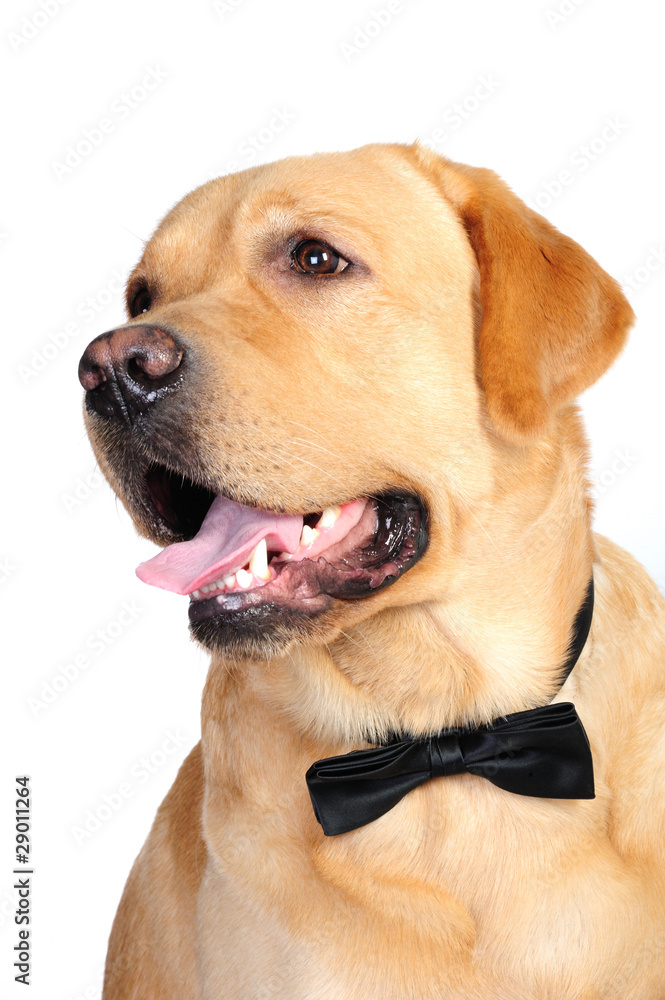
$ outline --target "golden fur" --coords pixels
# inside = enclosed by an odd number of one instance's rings
[[[273,656],[213,657],[202,705],[202,740],[185,761],[131,873],[110,938],[104,1000],[650,1000],[665,997],[665,603],[645,571],[624,550],[591,532],[586,443],[574,397],[605,372],[622,345],[633,315],[618,286],[582,249],[529,209],[492,173],[443,160],[419,147],[372,146],[346,153],[294,158],[213,181],[189,195],[168,215],[148,244],[129,286],[147,276],[159,291],[148,319],[182,331],[206,360],[205,396],[192,416],[200,461],[239,501],[288,512],[315,510],[396,485],[422,495],[431,514],[429,549],[394,586],[363,601],[337,601],[306,642],[293,642]],[[595,800],[546,800],[511,794],[472,774],[429,781],[376,821],[347,835],[325,838],[314,816],[303,776],[313,761],[376,742],[392,729],[428,733],[546,704],[553,699],[574,702],[593,747]],[[294,287],[280,263],[279,248],[289,234],[312,231],[366,266],[353,280]],[[597,599],[589,641],[563,689],[556,679],[592,570]],[[102,435],[90,427],[97,456],[121,495]]]

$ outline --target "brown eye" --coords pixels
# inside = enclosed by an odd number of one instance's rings
[[[296,268],[304,273],[316,275],[322,275],[338,273],[346,269],[349,263],[330,246],[320,241],[311,239],[303,241],[296,246],[292,253],[292,259]]]
[[[150,310],[152,303],[152,297],[150,292],[146,285],[140,284],[132,295],[129,301],[129,313],[132,318]]]

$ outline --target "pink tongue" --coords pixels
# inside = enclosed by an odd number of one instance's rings
[[[244,566],[258,542],[265,537],[268,551],[285,551],[293,553],[297,550],[303,526],[303,516],[292,516],[250,508],[220,496],[215,499],[197,535],[190,541],[171,544],[155,557],[139,565],[135,573],[145,583],[180,594],[188,594],[202,586]]]

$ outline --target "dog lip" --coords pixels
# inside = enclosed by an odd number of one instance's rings
[[[141,458],[142,472],[132,475],[130,484],[126,487],[127,496],[140,511],[144,525],[155,542],[170,544],[194,539],[215,499],[220,497],[258,511],[265,511],[265,506],[240,491],[214,479],[198,475],[183,465],[165,464],[161,459]],[[306,523],[318,519],[322,512],[292,512],[301,515]],[[289,513],[275,509],[277,515]]]
[[[245,629],[252,620],[256,625],[261,619],[273,626],[282,618],[289,620],[296,616],[299,621],[319,615],[332,607],[334,599],[346,600],[367,598],[393,584],[421,558],[428,544],[428,515],[424,504],[415,494],[385,494],[380,497],[366,498],[366,517],[360,520],[353,546],[345,545],[346,537],[319,555],[283,562],[270,579],[248,589],[233,589],[198,597],[190,601],[189,616],[194,636],[212,648],[218,643],[209,630],[220,629],[220,643],[226,629]],[[375,515],[370,529],[369,514]],[[201,638],[197,633],[203,628]]]

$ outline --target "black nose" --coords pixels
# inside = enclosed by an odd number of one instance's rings
[[[144,413],[162,397],[179,386],[182,381],[181,364],[185,351],[168,332],[157,327],[138,325],[113,330],[99,336],[88,345],[79,364],[79,379],[86,391],[86,403],[88,408],[103,416],[120,418],[130,423],[139,415]]]

